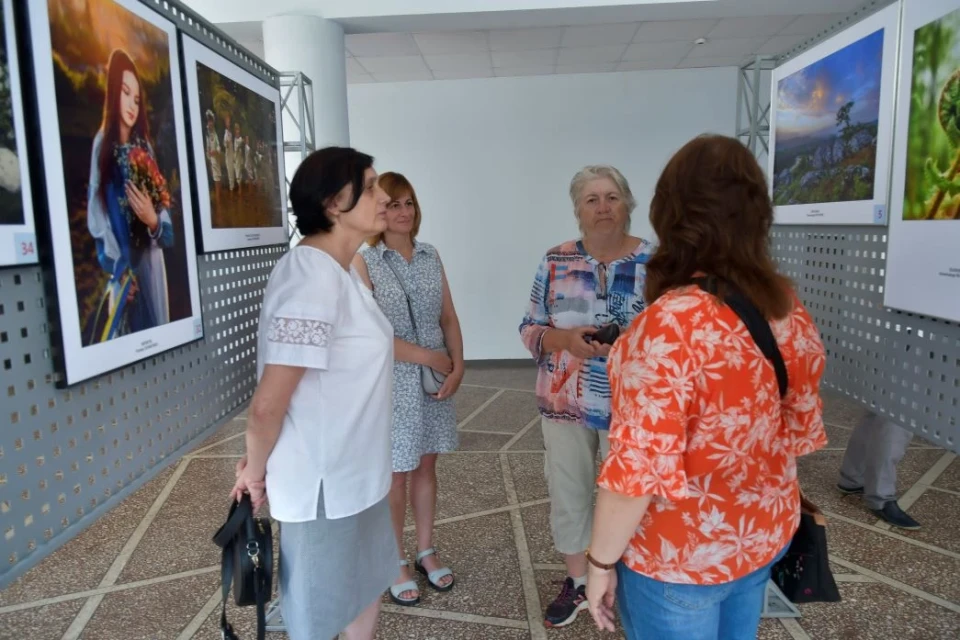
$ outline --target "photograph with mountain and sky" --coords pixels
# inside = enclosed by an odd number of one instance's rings
[[[884,30],[881,29],[779,80],[776,99],[773,198],[776,206],[873,200],[884,41]]]

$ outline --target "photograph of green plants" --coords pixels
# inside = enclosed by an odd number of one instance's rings
[[[907,137],[906,170],[903,212],[903,220],[960,220],[960,115],[960,10],[956,10],[917,29],[914,35],[913,58],[910,88],[911,95]]]

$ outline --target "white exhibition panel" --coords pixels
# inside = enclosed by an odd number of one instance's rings
[[[281,106],[279,89],[269,85],[194,39],[184,36],[182,40],[191,132],[203,253],[286,243],[288,239],[287,223],[288,219],[286,187],[284,164]],[[276,140],[279,147],[277,155],[277,175],[280,182],[280,205],[282,212],[282,221],[279,226],[243,228],[214,228],[212,221],[211,203],[209,196],[209,165],[206,158],[204,117],[200,105],[197,66],[198,62],[268,100],[273,103],[276,117]]]
[[[30,5],[29,16],[36,89],[38,93],[39,118],[42,123],[41,140],[56,284],[62,349],[64,384],[69,386],[202,338],[203,334],[190,186],[184,181],[180,194],[183,225],[186,243],[186,266],[190,292],[176,292],[177,295],[190,295],[192,316],[147,330],[128,334],[104,342],[83,346],[74,271],[68,205],[54,79],[54,68],[50,61],[52,47],[47,2],[37,2]],[[118,5],[167,33],[169,45],[170,80],[174,93],[172,103],[176,137],[178,145],[178,167],[182,176],[190,176],[182,99],[177,29],[173,23],[136,0],[113,0]]]
[[[444,264],[464,334],[467,360],[530,358],[520,342],[518,328],[527,307],[537,265],[547,249],[579,235],[568,193],[571,177],[586,164],[614,164],[627,177],[638,204],[632,219],[633,233],[653,240],[648,215],[653,189],[668,158],[694,136],[708,132],[733,135],[736,118],[736,68],[683,70],[354,85],[348,87],[351,144],[375,156],[376,170],[403,172],[415,187],[424,214],[419,239],[436,246]]]
[[[900,5],[896,3],[870,16],[776,68],[772,74],[768,169],[768,178],[775,205],[776,224],[886,224],[888,187],[896,80],[896,63]],[[876,106],[867,106],[871,116],[876,115],[875,141],[871,143],[869,130],[858,132],[848,144],[838,135],[825,134],[835,114],[852,97],[826,84],[823,77],[811,77],[806,73],[812,65],[836,64],[834,73],[848,83],[851,91],[862,91],[855,80],[858,70],[841,57],[846,49],[876,37],[882,31],[882,59],[879,65],[879,93]],[[871,145],[875,147],[872,196],[841,201],[829,201],[819,194],[813,195],[820,179],[849,184],[855,174],[867,167],[846,164],[855,153]],[[802,110],[789,103],[788,91],[791,86],[799,89],[808,101]],[[808,127],[806,134],[795,132],[787,138],[787,122]],[[790,166],[778,166],[778,149],[782,159],[793,158]],[[786,199],[790,193],[797,195],[778,205],[778,197]],[[818,201],[804,202],[804,194]]]
[[[23,223],[0,225],[0,266],[33,264],[38,261],[29,161],[29,153],[25,129],[21,79],[17,49],[17,39],[15,27],[13,0],[2,0],[4,21],[3,25],[7,54],[7,70],[11,101],[14,136],[16,143],[16,166],[6,170],[18,174],[19,189],[18,194],[22,202]]]
[[[890,213],[890,224],[884,302],[889,307],[960,322],[960,209],[954,210],[952,219],[933,218],[905,220],[910,145],[910,130],[914,106],[911,102],[914,78],[914,50],[916,31],[948,15],[955,27],[960,25],[960,0],[908,0],[904,5],[902,42],[899,66],[900,88],[895,132]],[[944,73],[933,79],[936,87],[943,88],[943,78],[950,78],[960,62],[960,46],[955,31],[952,47],[942,53],[950,62]],[[936,169],[954,183],[960,161],[957,148],[960,140],[954,139],[952,166],[940,166]],[[931,201],[938,202],[937,193],[931,193]],[[925,72],[924,81],[930,81],[929,73]],[[941,126],[936,121],[932,126]]]

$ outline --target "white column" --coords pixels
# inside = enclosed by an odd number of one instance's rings
[[[344,35],[342,26],[337,22],[314,16],[297,15],[266,18],[263,23],[263,37],[265,61],[279,72],[301,72],[313,82],[316,149],[333,145],[349,146],[349,124],[348,119]]]

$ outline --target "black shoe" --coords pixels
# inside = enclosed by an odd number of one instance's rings
[[[585,587],[575,588],[573,578],[567,577],[559,596],[547,607],[544,624],[548,628],[558,628],[567,626],[575,621],[580,611],[588,608],[588,602],[585,595]]]
[[[873,513],[886,522],[895,527],[906,530],[918,530],[922,526],[910,516],[904,512],[896,501],[889,501],[879,510],[873,510]]]
[[[864,489],[862,486],[849,488],[842,485],[838,483],[837,487],[840,492],[841,493],[846,496],[851,495],[859,495],[864,493]]]

